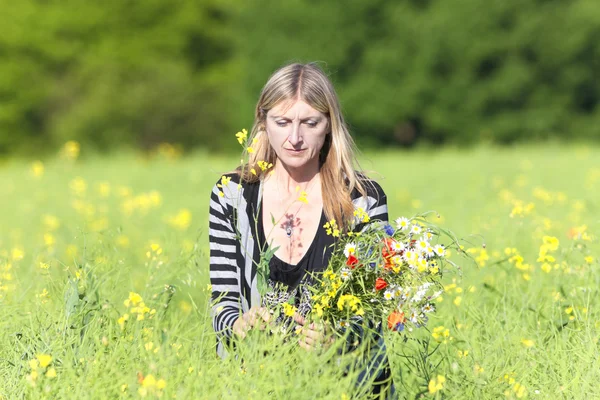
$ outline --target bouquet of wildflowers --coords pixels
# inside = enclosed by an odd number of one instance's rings
[[[432,301],[442,293],[441,277],[447,266],[458,267],[447,258],[450,247],[460,248],[451,234],[427,222],[422,215],[411,219],[399,218],[395,221],[395,227],[380,221],[370,221],[360,233],[350,233],[340,236],[328,266],[315,286],[312,301],[313,315],[337,328],[345,328],[353,320],[367,319],[375,322],[386,321],[389,329],[400,332],[425,325],[429,314],[435,310]],[[332,234],[340,235],[334,220],[324,227]],[[451,240],[451,246],[444,246],[440,241],[442,235]]]

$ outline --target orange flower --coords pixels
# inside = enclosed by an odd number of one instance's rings
[[[405,317],[404,313],[403,313],[395,311],[389,315],[387,320],[388,324],[388,328],[395,331],[397,330],[399,331],[403,330],[404,326],[403,325],[405,321]]]

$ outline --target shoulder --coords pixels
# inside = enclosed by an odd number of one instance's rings
[[[366,193],[366,197],[369,197],[377,199],[382,199],[386,197],[386,195],[383,189],[379,183],[375,180],[367,176],[363,173],[357,172],[357,176]],[[353,201],[359,198],[364,197],[362,193],[356,188],[354,188],[351,194],[351,197]]]
[[[236,208],[256,200],[260,182],[248,182],[241,179],[240,174],[236,171],[232,171],[221,175],[212,187],[211,199],[220,203],[224,206],[232,206]]]

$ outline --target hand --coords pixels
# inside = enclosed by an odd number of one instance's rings
[[[266,324],[270,321],[271,316],[269,312],[266,308],[254,306],[235,321],[232,328],[234,333],[235,334],[242,339],[245,338],[247,331],[254,327],[257,327],[262,330],[264,329]]]
[[[306,350],[309,351],[319,348],[327,347],[335,341],[332,335],[326,335],[325,325],[313,323],[307,324],[305,318],[297,313],[293,317],[297,324],[302,326],[298,333],[300,337],[299,345]]]

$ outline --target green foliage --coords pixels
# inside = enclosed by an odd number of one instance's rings
[[[274,69],[290,61],[321,61],[338,89],[348,121],[361,144],[411,144],[418,141],[468,143],[480,141],[508,142],[556,137],[565,138],[600,138],[600,84],[597,78],[600,55],[600,4],[595,0],[525,0],[519,1],[435,0],[314,2],[310,0],[236,2],[232,0],[201,0],[122,2],[49,1],[24,0],[16,3],[0,0],[0,27],[0,154],[15,152],[45,152],[72,138],[104,151],[119,146],[149,148],[161,142],[180,143],[186,148],[201,146],[216,149],[233,148],[228,135],[251,124],[258,92]]]
[[[1,206],[0,229],[0,397],[7,398],[90,399],[155,397],[168,398],[250,398],[329,399],[354,398],[354,375],[345,376],[330,352],[306,352],[291,341],[283,343],[261,331],[251,331],[239,351],[240,357],[222,361],[215,356],[215,338],[209,313],[208,220],[209,192],[222,171],[228,171],[239,159],[198,154],[177,160],[123,155],[77,161],[55,159],[45,164],[44,173],[32,175],[28,165],[17,160],[0,168]],[[517,398],[522,385],[528,398],[547,398],[589,399],[599,397],[600,284],[597,200],[600,194],[599,148],[546,146],[533,148],[425,151],[377,153],[372,164],[364,158],[362,164],[381,173],[376,178],[386,192],[391,217],[408,216],[435,209],[442,216],[432,221],[455,232],[477,263],[466,263],[461,255],[462,277],[445,275],[443,284],[448,287],[426,327],[414,330],[415,340],[406,341],[391,331],[385,335],[399,399],[436,398],[477,399]],[[545,271],[537,260],[544,235],[556,236],[558,242],[551,270]],[[504,248],[515,248],[529,266],[525,271],[509,261]],[[430,396],[427,385],[439,375],[446,378],[440,391]],[[30,366],[41,354],[53,357],[48,367]],[[585,226],[590,240],[577,240],[573,228]],[[535,204],[529,213],[517,212],[519,202]],[[174,218],[182,208],[189,210],[191,218]],[[134,311],[142,299],[149,312]]]

